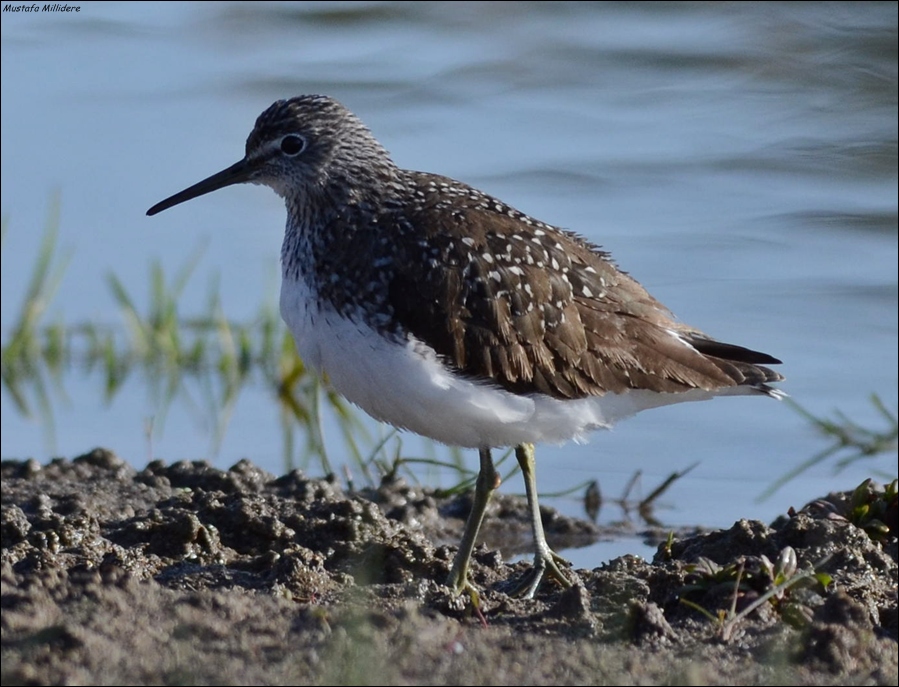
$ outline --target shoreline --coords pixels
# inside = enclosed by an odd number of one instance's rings
[[[530,602],[505,595],[504,581],[524,573],[527,564],[507,565],[496,549],[478,545],[472,560],[472,581],[481,590],[478,599],[452,596],[444,586],[465,506],[398,481],[348,495],[333,481],[308,478],[296,471],[278,478],[243,460],[227,471],[202,463],[151,463],[141,471],[100,448],[79,458],[49,462],[5,460],[2,464],[2,684],[673,684],[897,684],[897,544],[895,524],[880,542],[839,514],[839,495],[831,495],[769,524],[742,519],[728,529],[675,537],[649,561],[627,555],[578,573],[581,583],[568,590],[546,583]],[[519,535],[513,504],[524,500],[507,495],[488,520],[498,520],[496,547]],[[559,528],[588,533],[591,522],[559,520]],[[796,580],[766,599],[776,583],[772,570]],[[544,519],[562,518],[545,508]]]

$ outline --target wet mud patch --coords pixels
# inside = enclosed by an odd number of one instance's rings
[[[846,518],[846,495],[832,495],[768,524],[743,519],[728,529],[674,537],[661,545],[652,562],[628,555],[577,573],[581,583],[567,590],[547,583],[532,601],[506,595],[508,581],[526,573],[527,563],[506,564],[498,551],[528,550],[527,517],[522,499],[502,495],[490,509],[488,542],[475,550],[471,578],[481,591],[477,598],[453,596],[444,585],[467,511],[468,497],[442,498],[437,493],[394,480],[373,489],[347,494],[335,480],[310,479],[297,471],[277,478],[245,460],[224,471],[203,463],[152,463],[139,472],[108,451],[98,450],[72,460],[2,462],[2,684],[228,684],[232,683],[319,684],[634,684],[684,682],[719,684],[897,684],[897,547],[894,503],[885,505],[880,529]],[[544,508],[544,519],[555,547],[564,535],[582,543],[608,534],[587,521],[572,520]]]

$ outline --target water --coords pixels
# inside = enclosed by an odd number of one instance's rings
[[[618,262],[686,321],[717,337],[769,352],[785,360],[786,390],[810,411],[829,415],[836,409],[873,428],[883,424],[867,397],[874,391],[895,409],[897,382],[897,11],[894,3],[293,3],[82,3],[77,13],[2,13],[2,213],[9,223],[2,252],[2,324],[4,340],[15,320],[54,190],[61,193],[60,243],[73,253],[49,318],[120,325],[105,275],[115,272],[141,305],[148,300],[150,261],[158,258],[172,275],[202,243],[207,249],[181,304],[183,314],[203,312],[211,282],[218,276],[224,309],[232,320],[247,320],[276,297],[283,208],[271,191],[250,187],[228,189],[148,219],[148,206],[239,159],[255,117],[276,98],[323,91],[340,99],[363,118],[402,166],[450,175],[487,190],[535,217],[578,231],[613,252]],[[635,469],[642,469],[644,490],[695,461],[700,465],[670,490],[658,515],[667,524],[729,525],[739,516],[769,520],[787,507],[859,481],[874,467],[895,471],[894,456],[834,477],[830,464],[813,469],[761,504],[754,500],[776,476],[827,446],[798,415],[776,402],[753,398],[667,408],[643,414],[581,446],[543,447],[537,452],[540,489],[549,493],[595,477],[609,496],[619,494]],[[176,403],[152,443],[144,427],[160,406],[137,377],[108,405],[101,399],[99,377],[74,372],[63,380],[65,392],[54,397],[55,441],[40,421],[21,418],[4,392],[0,452],[5,457],[76,455],[100,443],[141,467],[152,454],[167,460],[209,458],[224,468],[245,455],[274,473],[284,470],[276,408],[261,388],[244,391],[218,454],[211,453],[210,429],[187,401]],[[573,554],[578,565],[595,565],[610,554],[590,549]],[[569,513],[580,511],[575,497],[551,501]],[[521,492],[518,477],[503,488]]]

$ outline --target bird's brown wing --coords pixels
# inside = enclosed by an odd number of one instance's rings
[[[408,332],[435,349],[443,359],[462,374],[487,380],[516,393],[542,393],[564,400],[640,388],[661,392],[679,392],[697,388],[711,390],[738,385],[759,386],[781,379],[780,375],[760,365],[780,362],[770,356],[713,340],[698,331],[681,326],[636,280],[618,269],[606,254],[576,235],[538,222],[473,189],[468,197],[459,193],[448,203],[444,193],[434,193],[433,202],[421,202],[405,214],[404,260],[390,284],[394,315]],[[424,175],[423,194],[434,187],[431,175]]]

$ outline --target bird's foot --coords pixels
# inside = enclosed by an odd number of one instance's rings
[[[460,597],[467,596],[470,603],[468,607],[474,614],[483,627],[487,627],[487,621],[481,608],[481,600],[479,590],[467,579],[467,574],[459,575],[452,571],[445,584],[450,588],[454,596]]]
[[[479,591],[468,579],[467,571],[460,573],[454,567],[444,584],[451,589],[454,595],[460,596],[464,594],[472,597],[472,601],[476,603],[479,595]]]
[[[513,596],[519,596],[526,599],[532,599],[543,582],[547,578],[554,580],[567,589],[574,585],[569,576],[575,573],[563,573],[561,568],[570,569],[571,563],[546,547],[546,551],[538,549],[531,568],[522,579],[512,583],[509,594]]]

